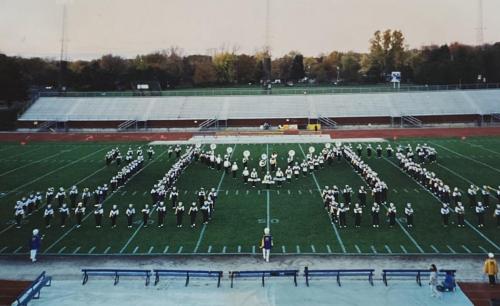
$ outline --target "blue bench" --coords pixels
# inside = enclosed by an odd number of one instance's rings
[[[374,269],[329,269],[311,270],[306,266],[304,270],[304,274],[306,281],[306,285],[309,286],[309,277],[330,277],[335,276],[339,287],[341,286],[340,277],[343,276],[347,277],[348,276],[364,276],[368,277],[369,282],[373,287],[373,277]]]
[[[383,282],[387,287],[387,277],[415,277],[416,281],[419,286],[422,286],[421,281],[422,277],[429,277],[430,273],[429,269],[384,269],[382,273]],[[446,273],[450,273],[454,276],[457,270],[444,269],[440,269],[438,273],[439,277],[445,277]]]
[[[51,282],[52,278],[50,276],[46,276],[46,272],[44,270],[30,285],[29,287],[25,289],[22,293],[20,293],[16,299],[18,305],[26,306],[32,299],[39,299],[40,295],[41,288],[51,286]]]
[[[114,276],[114,285],[116,285],[119,281],[120,276],[141,276],[146,278],[145,285],[148,286],[150,281],[151,271],[149,270],[143,270],[121,269],[82,269],[83,275],[83,280],[82,285],[86,284],[90,275],[103,276]]]
[[[220,287],[220,283],[223,273],[222,271],[214,271],[192,270],[162,270],[156,269],[152,271],[155,275],[155,286],[159,282],[160,276],[184,277],[186,277],[185,286],[188,286],[191,277],[217,277],[217,287]]]
[[[299,270],[257,270],[253,271],[229,271],[231,282],[231,288],[233,288],[233,282],[234,278],[256,277],[260,277],[262,281],[262,286],[265,287],[265,277],[293,277],[295,286],[297,286],[297,277]]]

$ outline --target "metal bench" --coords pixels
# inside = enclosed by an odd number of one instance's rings
[[[382,273],[383,282],[387,287],[387,277],[415,277],[416,281],[419,286],[422,286],[421,281],[421,277],[428,277],[431,272],[427,269],[384,269]],[[444,269],[440,269],[438,273],[439,276],[444,277],[446,273],[450,273],[454,276],[457,270]]]
[[[217,287],[220,287],[220,283],[223,273],[222,271],[214,271],[192,270],[170,270],[156,269],[152,271],[155,275],[155,286],[159,281],[161,276],[186,277],[185,286],[188,286],[191,277],[217,277]]]
[[[260,277],[262,281],[262,286],[265,287],[265,277],[293,277],[295,286],[297,286],[297,277],[299,270],[257,270],[253,271],[229,271],[231,282],[231,288],[233,288],[233,282],[234,278],[258,277]]]
[[[86,284],[90,275],[101,276],[114,276],[114,285],[118,284],[120,276],[141,276],[146,278],[145,285],[148,286],[150,281],[151,271],[149,270],[144,270],[122,269],[82,269],[83,275],[83,280],[82,285]]]
[[[46,272],[44,270],[30,285],[29,287],[25,289],[22,293],[20,293],[16,299],[17,305],[21,305],[23,306],[27,305],[33,299],[39,299],[40,295],[40,292],[42,288],[51,286],[52,277],[46,276]]]
[[[309,277],[336,277],[338,286],[341,286],[340,278],[341,276],[345,277],[352,276],[364,276],[368,277],[369,282],[373,287],[373,277],[374,269],[327,269],[311,270],[306,266],[304,270],[304,274],[306,281],[306,285],[309,286]]]

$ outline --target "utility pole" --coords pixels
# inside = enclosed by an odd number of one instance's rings
[[[478,21],[477,19],[478,24],[477,25],[476,42],[478,46],[482,46],[484,43],[484,34],[483,5],[483,0],[478,0]]]
[[[60,91],[64,91],[65,87],[64,86],[64,73],[66,57],[66,31],[67,7],[65,2],[63,5],[61,32],[61,44],[60,48],[59,67],[58,86],[58,90]]]

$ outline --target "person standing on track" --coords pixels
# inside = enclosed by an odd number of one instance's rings
[[[494,258],[494,254],[492,253],[488,253],[488,259],[485,261],[483,270],[486,275],[488,275],[489,281],[490,286],[494,286],[496,282],[496,278],[498,273],[498,265],[495,259]]]
[[[44,237],[39,235],[39,231],[38,229],[34,229],[32,233],[33,234],[31,238],[29,243],[30,251],[30,258],[33,263],[37,261],[36,257],[39,250],[41,246],[41,241],[43,238]]]
[[[270,252],[273,246],[273,241],[271,233],[270,235],[270,230],[269,228],[265,228],[264,230],[264,234],[262,238],[260,248],[261,248],[263,253],[263,257],[266,262],[269,262]]]

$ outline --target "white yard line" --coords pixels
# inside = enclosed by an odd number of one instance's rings
[[[486,167],[499,173],[500,173],[500,169],[495,168],[488,164],[484,163],[480,161],[457,152],[453,150],[438,144],[434,143],[431,144],[433,144],[444,149],[461,157],[477,163],[482,165]]]
[[[68,151],[62,151],[46,157],[41,159],[35,160],[34,161],[15,168],[8,171],[4,172],[0,174],[0,177],[7,175],[18,170],[23,169],[32,165],[60,155],[66,153],[73,151],[79,148],[79,146],[76,146],[76,147]]]
[[[470,228],[474,231],[493,246],[498,250],[496,251],[500,250],[500,247],[475,227],[467,220],[465,220],[465,222],[469,228]],[[416,183],[424,190],[428,192],[430,194],[441,203],[442,203],[441,199],[434,194],[406,173],[399,167],[391,161],[384,158],[385,160],[406,175]]]
[[[346,253],[346,249],[344,244],[341,238],[338,230],[335,224],[336,223],[331,223],[333,229],[337,239],[339,243],[343,253]],[[316,177],[314,173],[312,173],[313,178],[321,199],[321,188]],[[298,145],[305,159],[306,155],[301,145],[299,143]]]
[[[200,232],[200,234],[194,249],[193,253],[197,253],[198,250],[204,236],[204,234],[206,230],[206,224],[203,224],[203,226]],[[223,171],[222,175],[218,183],[217,189],[217,193],[219,193],[220,188],[222,184],[223,180],[225,176],[226,171]],[[231,153],[229,159],[231,159],[233,154],[236,150],[237,145],[235,144]]]

